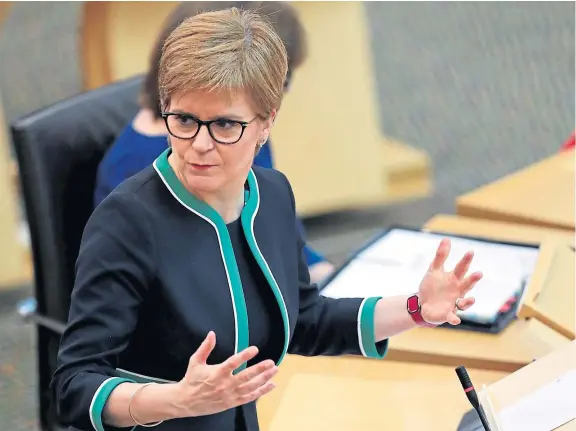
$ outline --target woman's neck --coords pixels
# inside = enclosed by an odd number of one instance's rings
[[[200,196],[201,201],[202,200],[212,207],[222,218],[226,224],[233,222],[239,218],[244,206],[244,189],[242,188],[240,192],[228,198],[220,196],[209,195],[204,197]],[[197,196],[199,195],[193,193]]]
[[[228,187],[220,189],[218,193],[210,193],[194,190],[190,187],[185,178],[181,173],[173,159],[173,155],[169,155],[168,161],[179,180],[190,193],[200,200],[206,203],[218,213],[227,224],[237,220],[241,213],[245,203],[245,197],[244,184],[230,184]]]

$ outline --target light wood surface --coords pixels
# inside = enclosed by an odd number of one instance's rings
[[[112,30],[105,24],[111,21],[110,13],[113,12],[101,2],[88,1],[83,3],[80,30],[81,34],[80,41],[80,57],[84,90],[91,90],[107,84],[113,81],[110,60],[110,51],[114,49],[115,45],[111,32]],[[152,28],[148,35],[150,38],[156,32]],[[133,22],[140,25],[145,25],[139,20],[134,20]],[[143,44],[134,44],[135,50]]]
[[[1,93],[0,95],[0,214],[0,251],[0,290],[13,288],[29,283],[31,276],[30,268],[27,264],[28,256],[28,250],[21,245],[17,237],[19,214],[15,178],[7,127],[4,116]],[[0,28],[9,14],[12,2],[0,1]]]
[[[307,33],[310,57],[294,74],[292,87],[284,100],[272,134],[276,167],[288,176],[294,190],[299,213],[308,216],[345,209],[365,207],[425,196],[431,192],[431,161],[426,153],[383,136],[381,130],[369,38],[364,7],[361,2],[293,2]],[[121,79],[143,73],[147,70],[151,47],[165,19],[175,6],[176,2],[104,2],[84,2],[82,33],[82,67],[86,88],[91,89]],[[346,53],[346,67],[342,67],[342,52]],[[338,32],[332,27],[338,22]]]
[[[537,358],[544,356],[558,347],[566,344],[569,340],[538,321],[520,319],[510,324],[501,334],[489,334],[440,328],[420,328],[398,335],[390,340],[389,358],[395,360],[449,365],[454,366],[463,365],[473,368],[499,370],[512,372],[524,366]],[[491,222],[471,219],[463,220],[457,217],[440,215],[430,220],[424,227],[431,231],[482,236],[491,239],[531,243],[538,243],[549,238],[550,231],[518,226],[514,229],[507,229],[506,225],[496,223],[491,228]]]
[[[576,316],[576,289],[575,266],[575,255],[574,248],[569,246],[559,246],[548,244],[542,244],[539,257],[532,279],[527,287],[527,291],[522,305],[519,311],[520,316],[528,318],[534,318],[571,340],[575,340]]]
[[[562,229],[557,229],[537,226],[525,225],[515,223],[487,220],[454,215],[438,214],[425,223],[424,229],[440,232],[445,231],[453,234],[466,235],[473,235],[480,238],[529,244],[540,244],[544,242],[556,242],[574,245],[575,237],[573,233]]]
[[[316,357],[310,358],[288,355],[274,380],[277,386],[273,392],[258,401],[258,412],[262,431],[315,431],[320,430],[343,431],[357,430],[368,431],[396,430],[409,431],[437,431],[456,430],[463,414],[471,408],[452,367],[403,363],[386,360],[370,360],[358,357]],[[480,370],[470,370],[476,382],[489,384],[505,377],[508,373]]]
[[[30,274],[26,266],[27,251],[18,240],[18,225],[20,213],[13,183],[13,178],[10,171],[11,161],[10,143],[4,118],[0,95],[0,209],[0,253],[0,290],[18,287],[28,283],[30,279]]]
[[[486,397],[488,393],[496,415],[503,409],[515,403],[522,397],[528,395],[572,370],[576,370],[576,341],[572,341],[557,349],[544,357],[490,385],[488,385],[487,392],[481,391],[480,396],[483,405],[487,405]],[[576,420],[556,429],[563,431],[576,430]]]
[[[461,196],[457,200],[457,213],[463,216],[514,222],[569,230],[574,232],[575,226],[575,171],[574,150],[557,154],[488,185]]]

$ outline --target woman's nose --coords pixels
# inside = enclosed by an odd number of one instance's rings
[[[192,146],[198,151],[205,152],[210,150],[214,147],[214,143],[207,126],[201,125],[199,130],[196,136],[192,142]]]

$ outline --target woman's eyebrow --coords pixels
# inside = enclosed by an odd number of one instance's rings
[[[191,116],[195,118],[197,118],[196,116],[191,113],[184,110],[178,109],[174,109],[170,111],[172,113],[182,115]]]
[[[243,117],[243,116],[232,114],[234,113],[228,113],[228,114],[216,117],[217,118],[227,119],[235,121],[246,121]]]
[[[176,114],[188,116],[205,121],[211,121],[220,119],[225,120],[229,120],[242,122],[249,121],[244,118],[244,116],[239,115],[229,112],[219,115],[211,116],[210,118],[202,119],[196,115],[188,111],[180,109],[173,109],[171,112]]]

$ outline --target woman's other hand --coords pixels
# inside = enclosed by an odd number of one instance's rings
[[[216,343],[216,335],[211,331],[198,349],[192,356],[185,376],[178,384],[178,399],[176,403],[183,417],[203,416],[218,413],[253,401],[273,390],[275,386],[270,380],[277,373],[277,368],[273,360],[266,360],[243,370],[237,374],[233,374],[234,370],[244,363],[255,357],[258,352],[257,348],[252,346],[232,356],[222,363],[217,365],[208,365],[207,360]]]
[[[419,295],[422,309],[421,314],[425,321],[434,324],[442,324],[447,322],[453,325],[459,324],[462,320],[456,315],[456,304],[458,300],[458,309],[464,311],[473,305],[476,300],[472,297],[464,297],[482,277],[482,272],[476,272],[466,276],[473,258],[473,252],[467,252],[457,264],[453,271],[445,271],[444,265],[450,253],[451,245],[449,239],[443,239],[440,244],[434,259],[420,284]]]

